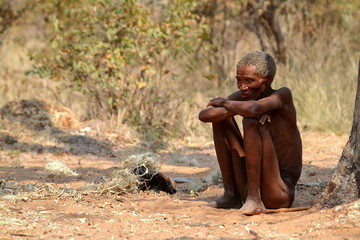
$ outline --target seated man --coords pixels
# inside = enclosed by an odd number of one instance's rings
[[[252,51],[241,58],[237,65],[236,77],[238,90],[225,98],[220,97],[210,100],[208,106],[199,112],[199,119],[204,122],[212,122],[215,149],[223,179],[224,195],[213,203],[213,207],[224,208],[240,208],[247,212],[261,213],[267,208],[286,208],[291,206],[294,200],[295,190],[295,185],[300,177],[302,165],[302,143],[296,120],[296,112],[293,102],[291,91],[285,87],[276,90],[271,87],[276,71],[276,63],[271,55],[264,52]],[[241,134],[234,118],[237,114],[242,116],[243,136]]]

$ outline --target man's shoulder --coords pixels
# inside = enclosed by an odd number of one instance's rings
[[[273,92],[273,95],[277,95],[281,97],[283,99],[290,99],[288,100],[292,99],[292,94],[291,90],[287,87],[282,87],[278,89]]]
[[[284,110],[288,111],[286,110],[292,109],[290,110],[295,110],[295,106],[294,106],[292,94],[291,90],[287,87],[282,87],[278,89],[272,94],[277,95],[276,99],[277,98],[281,102],[281,106],[280,109]]]
[[[282,87],[280,88],[274,91],[276,92],[273,93],[284,94],[290,94],[291,95],[292,94],[290,89],[287,87]]]

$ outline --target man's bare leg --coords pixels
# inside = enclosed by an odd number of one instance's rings
[[[261,197],[263,202],[267,208],[285,208],[290,207],[294,199],[294,189],[291,189],[286,185],[281,177],[277,155],[269,132],[266,125],[259,127],[261,137],[263,141],[263,154],[262,169],[261,180],[262,178],[261,187]]]
[[[261,183],[261,168],[263,152],[262,139],[259,130],[259,126],[258,119],[254,118],[243,118],[244,140],[244,147],[246,155],[245,157],[246,165],[248,191],[245,203],[240,210],[249,211],[253,211],[257,209],[260,211],[265,210],[265,207],[261,199],[260,189]]]
[[[268,208],[272,208],[289,207],[291,204],[289,199],[291,199],[291,194],[281,178],[276,152],[269,132],[267,129],[266,125],[263,126],[259,124],[257,119],[253,118],[244,118],[243,122],[244,130],[244,144],[246,155],[246,167],[248,179],[248,195],[244,205],[241,209],[248,211],[255,211],[260,212],[265,210],[265,206]]]
[[[241,181],[239,177],[237,176],[241,171],[239,168],[241,165],[240,160],[240,154],[244,154],[241,145],[242,139],[240,133],[237,128],[235,124],[233,119],[229,119],[217,123],[213,123],[213,128],[215,149],[219,164],[222,175],[224,187],[224,195],[215,202],[214,207],[227,208],[234,208],[241,207],[242,203],[237,182]],[[234,150],[238,148],[238,151]],[[237,143],[236,141],[241,141]]]
[[[225,129],[226,138],[227,138],[231,153],[231,157],[233,166],[235,181],[239,193],[240,193],[242,201],[245,202],[247,194],[247,178],[245,160],[245,155],[243,143],[243,139],[240,131],[234,118],[232,118],[227,121],[227,126]]]

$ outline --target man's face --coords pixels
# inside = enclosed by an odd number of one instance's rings
[[[237,85],[238,87],[241,91],[241,95],[244,99],[249,100],[256,100],[262,92],[263,93],[266,89],[266,85],[269,83],[268,78],[262,77],[261,76],[257,74],[256,68],[255,66],[241,65],[237,68],[236,78],[237,80]]]

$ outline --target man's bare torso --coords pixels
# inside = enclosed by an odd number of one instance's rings
[[[272,121],[267,126],[271,135],[276,152],[278,158],[280,171],[286,173],[290,177],[293,182],[296,182],[300,176],[301,169],[302,165],[302,144],[300,134],[296,122],[296,115],[295,108],[293,104],[291,94],[283,102],[282,108],[267,113]],[[274,94],[278,91],[276,91],[272,94]]]

